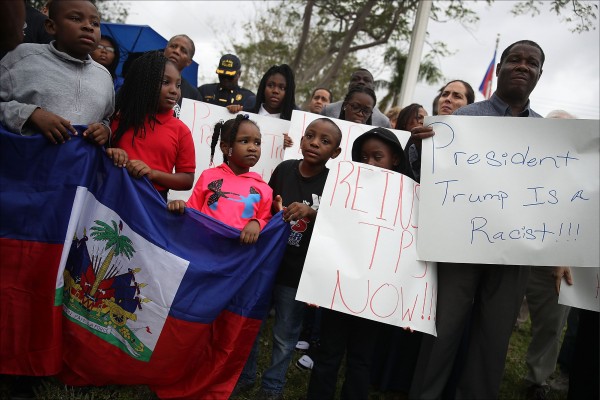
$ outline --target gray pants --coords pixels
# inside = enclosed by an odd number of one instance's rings
[[[450,375],[469,311],[473,310],[468,348],[465,358],[465,364],[457,386],[456,399],[497,399],[510,337],[526,289],[529,267],[502,265],[487,265],[438,263],[438,294],[436,324],[438,336],[424,335],[410,394],[410,399],[439,399]]]
[[[527,351],[526,360],[528,368],[528,374],[525,380],[530,384],[543,385],[556,368],[556,363],[560,348],[560,339],[569,311],[569,307],[558,304],[558,298],[554,286],[554,279],[552,275],[552,268],[546,267],[532,267],[526,291],[526,297],[530,313],[532,338]]]

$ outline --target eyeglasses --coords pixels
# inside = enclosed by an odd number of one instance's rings
[[[101,50],[106,50],[108,52],[114,53],[115,51],[115,49],[113,47],[105,46],[99,44],[98,46],[97,44],[97,48]]]
[[[347,106],[350,107],[351,111],[358,114],[359,113],[366,117],[369,117],[372,113],[373,112],[371,108],[361,106],[361,105],[354,103],[347,103]]]

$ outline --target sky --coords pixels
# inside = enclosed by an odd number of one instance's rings
[[[532,108],[543,116],[555,109],[565,109],[580,118],[599,119],[600,74],[599,31],[598,19],[594,23],[595,30],[579,34],[570,32],[571,25],[561,21],[561,17],[551,13],[545,4],[540,15],[533,17],[528,15],[515,17],[510,12],[513,1],[496,1],[491,6],[482,1],[470,5],[481,18],[475,26],[466,28],[454,20],[439,24],[429,19],[427,42],[443,41],[454,54],[438,60],[438,65],[447,81],[454,79],[461,79],[469,82],[476,92],[476,102],[484,98],[477,90],[494,53],[496,38],[500,34],[497,62],[502,51],[513,42],[524,39],[533,40],[541,46],[545,53],[546,58],[541,79],[530,97]],[[233,51],[230,37],[240,41],[244,38],[243,24],[256,16],[271,2],[259,1],[130,1],[127,23],[149,25],[167,39],[176,34],[185,33],[194,40],[196,47],[194,59],[199,65],[199,84],[217,82],[215,71],[220,55]],[[430,113],[432,101],[442,84],[432,86],[418,81],[412,101],[422,104]],[[361,66],[370,70],[376,79],[387,79],[392,72],[380,61],[367,61],[365,56]],[[598,7],[599,1],[589,1]],[[299,104],[305,99],[296,99]]]

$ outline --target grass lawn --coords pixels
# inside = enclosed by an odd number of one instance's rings
[[[157,398],[146,386],[114,386],[82,388],[67,388],[56,380],[48,378],[44,383],[44,387],[37,393],[37,399],[58,400],[148,400]],[[525,355],[530,338],[530,325],[528,321],[518,330],[513,333],[506,361],[505,372],[500,393],[500,399],[513,400],[526,399],[526,389],[522,381],[526,374]],[[309,378],[309,373],[292,366],[288,369],[286,388],[284,394],[284,400],[298,400],[304,398]],[[261,352],[259,362],[259,371],[263,371],[270,357],[270,323],[261,340]],[[372,392],[370,399],[375,400],[393,400],[407,398],[401,394],[382,393]],[[235,400],[250,400],[254,398],[259,389],[258,383],[252,391],[243,396],[238,396]],[[550,392],[548,398],[552,400],[566,400],[566,393]],[[8,387],[5,381],[0,386],[0,400],[9,399],[7,391]],[[299,356],[294,357],[294,362]]]

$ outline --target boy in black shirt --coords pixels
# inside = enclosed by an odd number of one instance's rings
[[[285,376],[293,355],[301,330],[305,307],[305,303],[296,301],[295,298],[318,208],[329,170],[325,165],[329,159],[337,158],[341,151],[340,146],[342,135],[338,126],[328,118],[319,118],[310,123],[307,127],[300,143],[303,159],[299,160],[287,160],[278,165],[271,177],[269,184],[273,189],[274,198],[279,196],[285,209],[283,215],[284,220],[293,224],[288,243],[276,280],[272,299],[275,309],[275,319],[273,329],[273,350],[270,367],[263,373],[262,381],[261,397],[275,399],[283,398],[283,391],[285,383]],[[240,377],[235,392],[240,392],[253,386],[256,376],[257,340]]]

